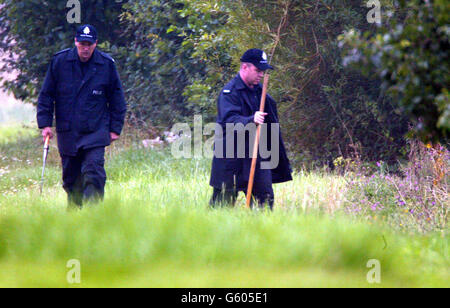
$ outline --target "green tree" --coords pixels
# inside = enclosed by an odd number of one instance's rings
[[[321,164],[339,156],[359,156],[368,160],[383,160],[395,163],[402,153],[405,142],[403,136],[407,130],[407,120],[381,88],[381,79],[376,76],[366,77],[358,70],[344,66],[339,45],[338,36],[351,27],[375,33],[377,26],[367,22],[368,7],[360,1],[302,0],[236,0],[218,2],[224,6],[229,17],[225,28],[207,37],[197,37],[193,44],[197,46],[225,46],[216,50],[223,55],[210,56],[207,49],[202,53],[206,60],[210,64],[208,70],[211,79],[222,84],[230,77],[230,69],[225,69],[230,60],[223,64],[214,60],[232,58],[232,69],[237,72],[240,56],[246,49],[258,47],[270,52],[279,33],[281,38],[273,59],[276,70],[271,74],[270,91],[280,104],[280,115],[290,150],[295,154],[293,159],[300,163],[317,162]],[[200,82],[195,86],[208,92],[203,97],[216,98],[220,87],[212,87]],[[191,1],[191,6],[201,7],[205,1]],[[390,1],[383,1],[383,7],[391,7]],[[210,100],[210,106],[215,107],[214,101]],[[222,79],[212,77],[222,74]]]
[[[3,71],[14,71],[19,74],[15,80],[4,82],[2,86],[6,89],[12,91],[17,99],[35,102],[52,56],[55,52],[72,46],[76,28],[79,24],[69,24],[66,17],[71,9],[66,7],[67,1],[54,0],[40,1],[18,0],[0,0],[0,50],[6,57],[6,64],[0,68]],[[123,45],[126,41],[121,35],[121,29],[119,19],[123,4],[128,1],[118,2],[114,0],[81,0],[81,23],[90,23],[96,26],[99,33],[99,43],[109,42],[114,45]]]
[[[415,133],[425,141],[442,141],[450,136],[450,104],[449,93],[450,75],[449,40],[450,28],[449,24],[450,5],[446,0],[423,1],[416,0],[406,1],[402,0],[397,2],[396,6],[390,15],[394,16],[389,19],[374,33],[351,30],[340,38],[347,48],[347,62],[356,64],[367,73],[373,73],[383,80],[383,86],[396,98],[402,111],[413,121]]]
[[[130,106],[134,117],[141,121],[149,121],[155,126],[167,127],[175,122],[191,117],[195,114],[202,114],[207,117],[211,115],[208,104],[202,103],[205,97],[210,97],[203,91],[202,85],[207,83],[209,64],[201,55],[201,50],[209,49],[194,42],[199,38],[208,37],[223,27],[227,19],[226,15],[220,9],[214,10],[215,4],[211,1],[203,1],[203,8],[191,6],[191,1],[176,1],[164,0],[162,1],[134,1],[124,6],[125,10],[122,17],[126,30],[124,34],[129,40],[129,44],[119,49],[116,53],[124,64],[123,74]],[[207,92],[211,89],[206,85]],[[200,84],[200,89],[195,87]]]
[[[178,121],[200,114],[211,120],[215,117],[217,96],[224,85],[238,70],[240,57],[246,49],[258,47],[270,52],[275,44],[279,43],[272,61],[276,69],[271,75],[270,92],[279,103],[280,115],[289,149],[298,163],[326,162],[339,156],[360,156],[365,159],[395,162],[401,156],[405,141],[403,137],[407,130],[407,118],[382,86],[382,78],[376,74],[363,75],[360,69],[344,65],[338,38],[344,31],[352,29],[374,36],[381,28],[368,22],[366,17],[369,11],[364,2],[353,0],[170,0],[154,1],[134,0],[124,4],[111,1],[83,1],[83,22],[90,22],[99,27],[102,39],[100,47],[114,56],[117,61],[131,111],[131,118],[165,128]],[[70,25],[65,21],[67,10],[64,1],[12,1],[0,0],[5,6],[0,12],[3,28],[0,37],[0,47],[10,55],[8,67],[19,71],[19,79],[5,84],[19,98],[32,100],[36,96],[52,54],[73,44],[74,25]],[[383,8],[393,8],[393,0],[383,0]]]

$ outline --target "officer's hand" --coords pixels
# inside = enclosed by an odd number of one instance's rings
[[[48,136],[49,136],[51,140],[53,137],[53,133],[51,127],[47,127],[42,130],[42,133],[44,144],[47,137]]]
[[[113,132],[110,132],[111,143],[112,142],[113,142],[119,139],[120,137],[120,136]]]
[[[264,123],[265,117],[265,116],[269,114],[262,112],[260,112],[259,111],[255,113],[254,120],[255,123],[261,125]]]

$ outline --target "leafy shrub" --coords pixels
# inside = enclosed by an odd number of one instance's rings
[[[450,153],[445,147],[438,145],[434,147],[417,141],[410,141],[410,160],[402,169],[402,176],[398,176],[389,174],[382,163],[377,163],[381,170],[371,176],[353,176],[347,187],[347,198],[345,204],[345,208],[347,212],[370,221],[379,219],[385,220],[395,228],[424,233],[435,231],[448,232],[448,216],[450,200],[449,196],[450,180]]]
[[[19,75],[13,80],[4,82],[2,87],[12,91],[17,99],[35,103],[53,54],[59,51],[73,46],[76,28],[79,24],[69,24],[66,17],[71,8],[66,8],[67,1],[53,0],[40,1],[18,0],[0,0],[0,52],[6,55],[5,63],[0,70],[5,71],[14,71]],[[121,28],[118,17],[126,0],[119,2],[115,0],[92,0],[88,1],[81,1],[81,22],[94,24],[98,30],[100,43],[109,42],[114,45],[126,44],[126,39],[121,36]]]
[[[361,70],[371,74],[375,73],[383,80],[383,87],[396,97],[404,113],[414,122],[416,133],[425,141],[441,141],[450,136],[450,99],[448,87],[450,83],[450,60],[449,55],[450,45],[449,36],[450,32],[448,23],[449,19],[450,7],[445,0],[426,1],[416,0],[401,0],[396,2],[393,12],[395,18],[391,18],[374,33],[350,30],[340,39],[348,45],[346,63],[356,63]]]

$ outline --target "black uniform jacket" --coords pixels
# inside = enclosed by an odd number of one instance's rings
[[[86,149],[111,145],[110,131],[120,135],[123,127],[126,110],[126,105],[123,91],[119,76],[113,59],[108,55],[98,50],[94,51],[88,69],[83,78],[79,63],[77,48],[64,50],[54,55],[49,68],[38,100],[37,113],[37,120],[39,128],[52,127],[53,117],[55,115],[59,150],[61,155],[74,156],[80,148]]]
[[[246,125],[253,122],[255,112],[259,110],[259,106],[252,105],[249,95],[249,90],[238,74],[234,79],[225,86],[218,99],[218,110],[217,125],[222,127],[223,134],[223,138],[218,137],[216,130],[215,149],[219,141],[223,143],[223,158],[217,156],[215,151],[212,166],[210,185],[216,188],[222,188],[231,189],[236,188],[241,189],[245,189],[248,181],[251,167],[251,154],[248,147],[253,148],[253,141],[246,139],[246,153],[245,158],[239,158],[236,151],[237,143],[237,138],[235,135],[234,151],[234,158],[227,158],[226,139],[227,139],[226,128],[226,124],[229,123]],[[280,183],[292,180],[292,170],[286,152],[282,137],[280,132],[278,141],[279,147],[279,163],[277,167],[272,170],[272,183]],[[265,107],[266,117],[266,123],[279,123],[276,102],[267,94]],[[261,157],[258,157],[257,170],[254,181],[258,181],[258,167],[260,169]],[[259,98],[261,96],[262,88],[259,84],[256,89]],[[267,140],[271,140],[270,133]]]

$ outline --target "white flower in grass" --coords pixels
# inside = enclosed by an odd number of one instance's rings
[[[172,132],[164,132],[165,138],[165,139],[168,143],[172,143],[179,139],[181,137],[177,135]]]
[[[164,143],[159,136],[158,138],[154,139],[147,139],[142,141],[144,148],[152,148],[152,150],[155,146],[159,146],[163,144]]]

